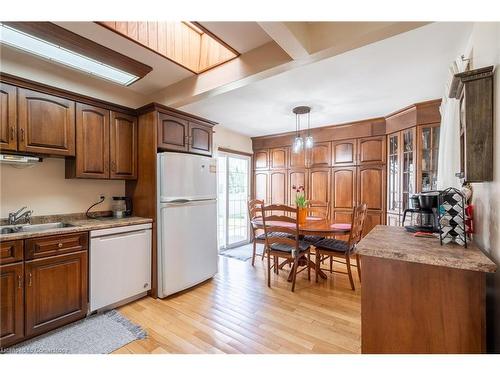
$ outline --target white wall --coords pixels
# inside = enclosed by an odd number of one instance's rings
[[[494,89],[494,116],[494,181],[473,184],[473,204],[475,205],[474,218],[476,233],[473,238],[481,248],[488,252],[496,263],[500,266],[500,79],[499,75],[500,61],[500,23],[475,23],[472,31],[473,57],[473,67],[478,68],[492,65],[496,65]],[[489,349],[500,354],[500,269],[488,281],[488,335]]]
[[[105,195],[106,199],[104,203],[95,207],[95,210],[111,210],[111,195],[124,195],[125,189],[124,181],[109,180],[105,181],[82,179],[65,179],[64,159],[46,158],[42,163],[26,169],[19,169],[9,165],[0,165],[0,217],[6,218],[9,212],[13,212],[23,206],[27,206],[34,211],[33,216],[85,212],[90,205],[98,200],[101,193]]]
[[[226,128],[221,125],[216,125],[214,128],[214,150],[220,147],[248,153],[253,153],[252,146],[252,142],[250,137],[240,134]]]

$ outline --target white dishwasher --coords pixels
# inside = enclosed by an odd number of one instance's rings
[[[151,289],[151,223],[126,226],[90,231],[90,312],[105,308],[114,307],[145,295],[147,291]]]

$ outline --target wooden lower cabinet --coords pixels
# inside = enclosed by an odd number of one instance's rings
[[[305,169],[299,169],[295,170],[288,170],[288,204],[295,207],[295,201],[297,193],[296,190],[298,187],[303,186],[307,194],[308,189],[307,170]],[[295,185],[295,190],[294,188]]]
[[[287,174],[286,170],[277,170],[269,172],[269,202],[265,204],[287,204]]]
[[[363,236],[367,235],[376,225],[384,224],[384,215],[385,215],[382,211],[378,211],[368,210],[363,230]]]
[[[330,168],[311,168],[309,171],[309,175],[308,182],[309,190],[307,195],[309,200],[317,200],[325,202],[330,202]]]
[[[88,265],[87,250],[73,253],[34,260],[25,262],[26,306],[26,335],[37,335],[84,317],[87,312],[88,291],[87,270]]]
[[[256,171],[254,177],[254,186],[253,190],[255,199],[263,200],[267,204],[268,199],[269,181],[269,172],[265,171]]]
[[[22,340],[24,336],[24,297],[23,274],[23,262],[4,265],[0,265],[0,347],[6,347]]]

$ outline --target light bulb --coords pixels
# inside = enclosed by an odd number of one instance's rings
[[[310,149],[312,148],[314,143],[313,138],[312,136],[307,136],[305,139],[305,148]]]
[[[302,150],[303,146],[304,143],[302,138],[300,137],[296,137],[294,140],[293,147],[293,151],[294,153],[298,153]]]

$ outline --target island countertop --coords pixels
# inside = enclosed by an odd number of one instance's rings
[[[496,271],[497,265],[492,261],[472,242],[467,243],[467,249],[457,244],[448,244],[441,246],[438,238],[430,238],[416,237],[409,233],[402,227],[378,225],[359,242],[356,248],[356,253],[362,256],[366,256],[439,266],[458,269],[492,273]]]

